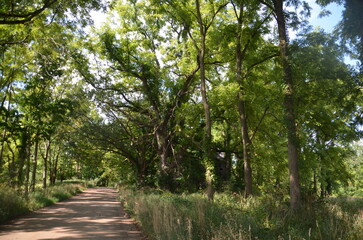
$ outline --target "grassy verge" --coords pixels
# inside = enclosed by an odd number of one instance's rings
[[[22,193],[11,188],[7,186],[0,185],[0,223],[4,223],[4,222],[26,213],[32,211],[36,210],[55,203],[56,202],[67,199],[72,196],[82,191],[85,187],[84,184],[63,184],[59,185],[51,186],[46,189],[38,189],[34,192],[29,193],[27,196]]]
[[[268,197],[244,199],[239,195],[217,194],[214,202],[209,202],[201,194],[181,195],[138,192],[126,189],[120,189],[120,198],[126,208],[141,225],[144,231],[153,239],[167,240],[172,239],[198,240],[207,239],[215,240],[220,239],[234,239],[238,240],[253,239],[363,239],[363,199],[336,199],[315,203],[305,207],[296,215],[290,212],[287,204]]]

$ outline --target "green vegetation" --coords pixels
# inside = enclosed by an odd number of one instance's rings
[[[14,218],[24,214],[44,207],[69,198],[74,195],[81,192],[84,188],[84,186],[80,184],[63,184],[59,185],[52,186],[46,189],[39,189],[26,195],[22,191],[17,191],[7,186],[3,185],[0,186],[0,223],[4,223],[6,221]]]
[[[242,240],[247,239],[354,239],[362,239],[363,235],[363,198],[339,199],[329,199],[312,203],[303,207],[298,215],[292,214],[288,206],[288,202],[276,199],[277,192],[274,196],[267,196],[244,198],[240,195],[232,194],[216,194],[214,202],[210,202],[201,194],[178,195],[153,191],[137,191],[120,188],[120,198],[125,207],[134,218],[141,223],[142,229],[154,239],[166,240],[173,239],[177,240],[226,239]]]
[[[0,6],[0,183],[4,188],[4,199],[14,198],[14,215],[65,197],[64,191],[57,191],[57,183],[73,179],[92,181],[98,186],[131,185],[138,189],[159,189],[167,194],[147,195],[131,193],[127,203],[130,208],[137,203],[144,208],[133,210],[151,234],[157,234],[161,226],[181,223],[175,233],[164,233],[171,238],[191,234],[192,238],[252,237],[265,238],[271,236],[285,238],[354,238],[360,233],[359,204],[350,211],[351,200],[338,200],[333,198],[363,197],[363,83],[363,65],[362,0],[315,0],[322,5],[337,2],[344,5],[344,11],[338,30],[328,34],[321,29],[312,29],[307,23],[311,8],[302,0],[81,0],[70,1],[50,0],[9,1]],[[100,16],[105,13],[105,22],[94,27],[90,13]],[[348,55],[357,61],[357,66],[348,65],[343,59]],[[4,204],[0,214],[8,216],[11,206]],[[156,210],[160,204],[162,212],[148,213],[147,208]],[[149,227],[144,219],[156,218]],[[197,193],[204,192],[210,203]],[[296,37],[288,36],[290,31],[296,31]],[[38,185],[44,188],[43,193],[37,192]],[[48,197],[48,188],[55,192]],[[22,193],[30,199],[26,202]]]

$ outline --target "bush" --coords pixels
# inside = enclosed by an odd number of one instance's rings
[[[64,200],[69,198],[74,195],[75,195],[80,192],[83,187],[81,186],[83,185],[75,184],[65,184],[61,185],[51,186],[46,189],[41,189],[29,194],[28,197],[28,208],[32,211],[55,203],[56,202]]]
[[[95,180],[85,180],[75,179],[71,179],[69,180],[65,180],[61,183],[59,183],[60,185],[69,184],[78,184],[83,186],[89,188],[96,186],[97,179]]]

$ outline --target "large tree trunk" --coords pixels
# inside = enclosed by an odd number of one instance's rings
[[[15,186],[16,169],[15,162],[15,154],[13,150],[10,145],[11,144],[7,142],[8,144],[8,148],[11,153],[12,157],[10,159],[10,156],[6,156],[8,157],[8,169],[9,173],[10,183],[11,186]]]
[[[0,172],[1,174],[3,163],[3,158],[5,146],[5,140],[7,132],[6,129],[4,129],[2,134],[2,138],[0,151]],[[7,121],[6,119],[5,122]]]
[[[169,158],[171,149],[170,148],[169,135],[167,130],[167,126],[165,124],[168,122],[163,122],[163,123],[158,129],[156,132],[157,145],[158,149],[158,155],[160,159],[160,180],[163,187],[172,192],[176,190],[177,185],[175,180],[177,176],[175,174],[175,170],[176,166],[175,162],[170,162]]]
[[[0,156],[0,172],[1,174],[3,163],[3,158],[5,146],[5,141],[7,134],[7,130],[5,126],[2,135],[1,141]],[[5,93],[4,99],[3,99],[1,104],[1,108],[3,108],[6,100],[6,96],[9,91],[9,97],[7,109],[7,113],[5,116],[5,123],[7,123],[8,119],[8,113],[10,112],[10,108],[11,104],[10,105],[11,97],[11,84],[8,84],[7,89]]]
[[[52,185],[53,168],[52,156],[53,155],[49,154],[47,164],[48,176],[49,180],[49,184]]]
[[[21,187],[23,185],[24,181],[24,164],[26,163],[27,157],[27,152],[28,134],[27,129],[22,129],[21,136],[21,140],[19,153],[18,162],[18,178],[17,183],[18,187]]]
[[[273,0],[275,13],[277,18],[279,41],[280,54],[284,80],[286,86],[284,99],[285,117],[286,124],[287,128],[288,138],[288,159],[290,187],[290,204],[292,209],[297,209],[301,204],[300,182],[299,178],[298,167],[298,145],[297,132],[295,120],[294,108],[293,95],[294,97],[293,86],[293,82],[292,71],[290,63],[289,64],[288,39],[286,29],[286,23],[284,14],[283,9],[283,0]]]
[[[44,159],[43,166],[43,188],[46,188],[47,186],[47,176],[48,168],[47,164],[48,166],[48,161],[50,150],[51,145],[51,141],[50,138],[46,144],[45,149],[46,153],[45,151],[45,156],[43,156],[43,161]]]
[[[245,187],[244,197],[246,198],[252,194],[252,170],[250,160],[250,155],[251,141],[249,137],[248,131],[248,127],[247,122],[245,110],[245,102],[243,99],[242,93],[239,93],[238,100],[238,106],[241,129],[241,132],[243,148],[244,175]]]
[[[198,57],[200,69],[201,89],[201,93],[204,112],[205,118],[205,128],[204,149],[204,153],[206,157],[209,166],[206,168],[210,168],[213,170],[207,170],[207,175],[214,175],[214,170],[215,164],[213,159],[215,158],[215,154],[213,153],[211,145],[212,141],[212,134],[211,130],[212,126],[210,108],[207,96],[206,82],[205,73],[205,54],[206,48],[205,43],[206,39],[206,34],[207,30],[203,22],[203,21],[200,9],[200,5],[199,0],[196,0],[196,7],[198,23],[199,27],[200,39],[200,45],[198,53]],[[207,179],[207,195],[209,200],[213,200],[214,194],[213,184],[212,180],[212,176],[207,176],[206,181]]]
[[[160,158],[160,168],[162,172],[167,171],[168,165],[167,158],[168,160],[168,139],[166,127],[165,128],[164,124],[161,124],[155,132],[157,143],[158,150],[158,154]]]
[[[223,153],[224,151],[224,156],[217,156],[216,160],[217,160],[217,171],[219,175],[219,179],[225,183],[229,181],[231,176],[232,160],[231,145],[230,147],[231,140],[230,125],[226,120],[226,128],[224,132],[225,139],[224,142],[224,146]]]
[[[314,170],[313,179],[313,194],[316,195],[317,195],[318,190],[317,183],[317,176],[315,171],[317,170]]]
[[[27,195],[29,191],[30,174],[30,146],[28,146],[27,149],[26,165],[25,182],[24,187],[25,191],[25,195]]]
[[[58,164],[60,152],[60,148],[58,148],[54,161],[52,165],[51,174],[50,183],[53,185],[55,185],[56,181],[58,168]]]
[[[33,162],[33,169],[32,176],[31,187],[31,191],[34,192],[35,190],[36,181],[37,165],[38,151],[38,147],[39,143],[38,136],[36,136],[35,139],[34,155]]]
[[[249,197],[252,193],[252,170],[250,160],[251,145],[251,141],[248,132],[248,126],[245,107],[245,103],[243,89],[244,89],[242,75],[242,67],[244,55],[242,51],[241,40],[242,34],[243,12],[243,4],[241,1],[239,8],[240,10],[238,18],[238,26],[236,40],[236,80],[239,85],[240,91],[238,95],[238,107],[239,117],[241,129],[241,133],[243,148],[244,173],[244,178],[245,186],[244,197]]]

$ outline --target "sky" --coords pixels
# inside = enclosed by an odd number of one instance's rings
[[[342,18],[342,13],[344,9],[344,6],[336,4],[337,3],[331,3],[327,6],[323,9],[325,9],[331,12],[331,14],[327,16],[322,17],[318,17],[321,12],[323,8],[319,6],[319,5],[314,2],[317,0],[305,0],[309,5],[312,9],[311,10],[311,15],[309,21],[313,28],[321,28],[325,30],[325,32],[329,33],[333,32],[334,28],[335,28]],[[345,63],[357,67],[358,65],[358,60],[355,59],[351,59],[347,54],[344,58]],[[290,33],[290,38],[294,38],[295,33]]]
[[[342,13],[344,9],[344,7],[335,3],[331,3],[325,8],[330,11],[332,15],[321,18],[318,17],[319,13],[318,9],[322,9],[314,3],[312,4],[309,2],[313,2],[316,0],[310,0],[308,1],[310,5],[310,6],[314,7],[316,10],[313,11],[311,15],[310,24],[314,26],[315,27],[322,27],[327,32],[332,32],[337,24],[339,23],[342,18]],[[351,59],[348,55],[344,57],[344,59],[345,63],[354,66],[358,68],[359,61],[355,59]]]
[[[330,11],[332,13],[328,16],[322,17],[320,19],[319,15],[322,9],[320,6],[315,3],[315,0],[309,0],[307,1],[312,9],[311,14],[310,20],[310,24],[314,26],[315,27],[319,27],[323,28],[327,32],[332,32],[334,28],[342,18],[342,10],[343,12],[344,7],[335,3],[332,3],[328,5],[325,9]]]

